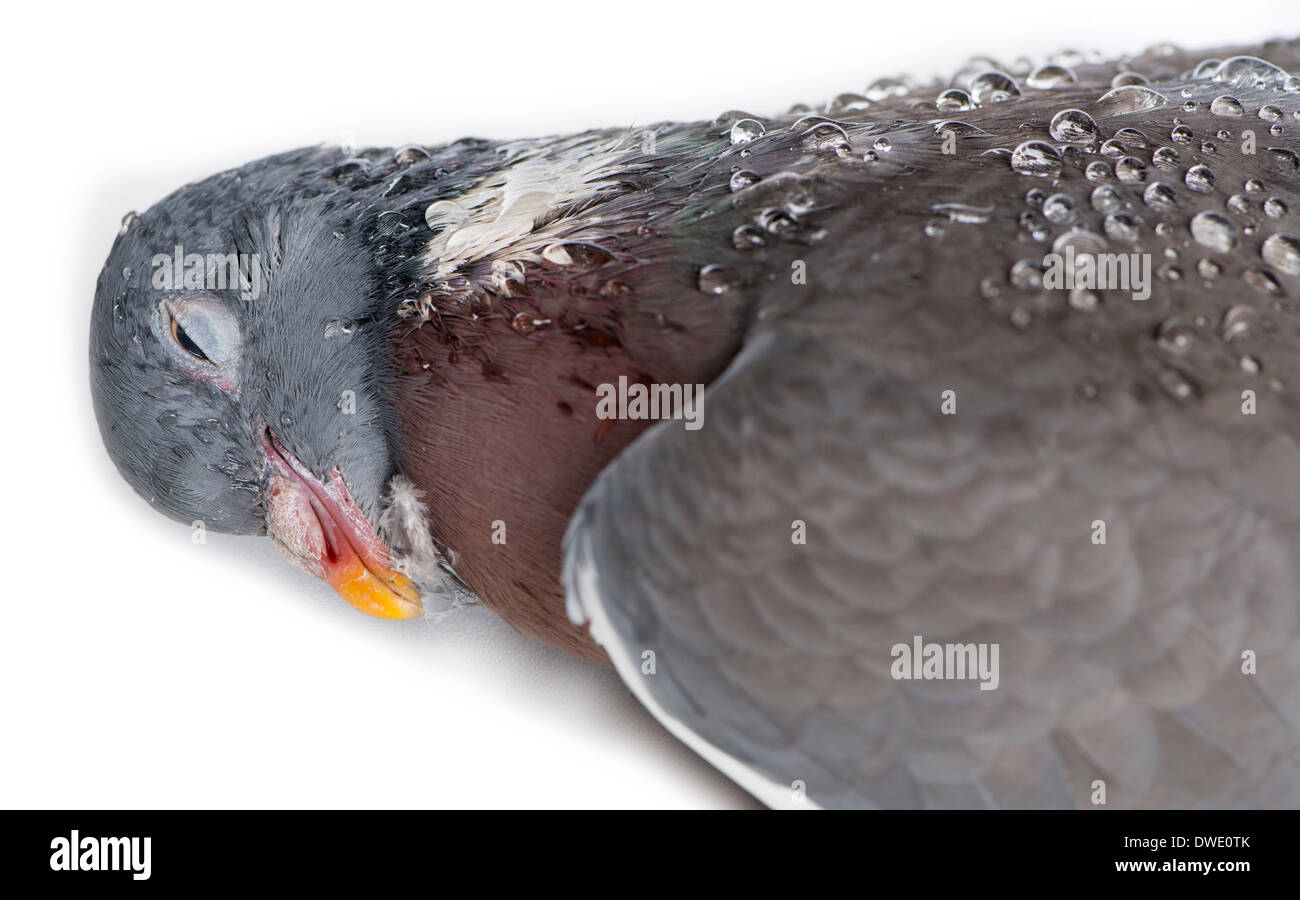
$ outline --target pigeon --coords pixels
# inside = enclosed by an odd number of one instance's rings
[[[771,808],[1218,808],[1300,806],[1300,74],[1300,40],[1191,52],[1166,44],[1115,61],[1068,51],[1037,67],[977,57],[946,81],[886,77],[820,106],[514,141],[477,139],[395,148],[310,147],[269,157],[185,187],[124,223],[97,284],[90,334],[91,387],[104,444],[122,475],[155,509],[194,528],[269,537],[287,558],[365,612],[398,620],[482,602],[526,635],[613,669],[666,728]]]

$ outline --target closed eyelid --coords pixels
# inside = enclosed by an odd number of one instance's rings
[[[228,393],[237,389],[241,337],[239,327],[232,313],[217,302],[201,299],[167,297],[158,303],[154,327],[155,334],[178,365],[198,380],[212,382]]]
[[[171,315],[171,334],[178,344],[198,360],[210,365],[215,365],[202,348],[187,332],[176,317]]]

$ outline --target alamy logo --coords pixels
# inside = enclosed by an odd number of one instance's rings
[[[50,858],[50,868],[55,871],[130,871],[134,880],[148,880],[151,873],[151,837],[80,837],[78,830],[72,830],[69,837],[56,837],[49,844],[53,852]]]
[[[182,245],[176,245],[170,254],[157,254],[152,257],[152,286],[158,290],[168,291],[191,290],[239,290],[241,298],[246,301],[256,300],[260,295],[262,286],[261,262],[258,254],[238,253],[186,253]]]
[[[898,643],[891,648],[891,656],[895,659],[891,666],[891,676],[897,680],[980,680],[979,690],[995,690],[1000,683],[999,666],[1000,645],[996,643],[965,644],[947,643],[924,643],[922,636],[914,634],[912,644]]]
[[[1103,253],[1076,253],[1073,245],[1066,245],[1064,254],[1048,253],[1043,260],[1044,273],[1042,283],[1044,288],[1051,290],[1129,290],[1134,301],[1147,300],[1150,296],[1151,257],[1146,253],[1119,254]]]
[[[636,382],[629,385],[627,376],[620,376],[617,386],[605,382],[596,388],[597,401],[596,414],[598,419],[685,419],[685,430],[697,430],[702,427],[704,384],[647,384]]]

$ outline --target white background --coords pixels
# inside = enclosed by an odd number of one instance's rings
[[[261,2],[245,3],[8,7],[1,64],[8,131],[2,142],[4,294],[0,381],[3,574],[0,578],[0,807],[560,806],[737,807],[754,802],[656,726],[611,674],[524,640],[482,609],[437,624],[381,622],[355,613],[326,587],[288,567],[264,540],[210,535],[206,546],[191,545],[189,529],[156,515],[120,480],[100,445],[87,388],[87,319],[97,274],[127,209],[144,209],[183,183],[273,152],[319,142],[394,145],[464,136],[509,137],[672,119],[708,119],[731,107],[763,114],[865,88],[878,75],[950,72],[971,54],[1035,58],[1068,47],[1130,53],[1166,39],[1190,48],[1278,36],[1295,27],[1294,3],[996,3],[636,2],[359,3],[322,0],[289,11]]]

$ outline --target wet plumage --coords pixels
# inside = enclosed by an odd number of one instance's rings
[[[1296,444],[1297,171],[1300,46],[1290,42],[1193,54],[1164,46],[1120,64],[1071,59],[1017,74],[979,61],[942,86],[883,79],[824,108],[525,141],[369,150],[309,149],[263,160],[180,191],[125,229],[100,280],[91,340],[97,405],[109,450],[135,487],[171,516],[255,533],[265,520],[266,430],[323,485],[335,469],[396,562],[430,594],[470,590],[519,628],[566,650],[601,660],[587,623],[633,691],[678,734],[771,805],[786,805],[800,791],[828,806],[1092,806],[1100,780],[1110,806],[1300,805],[1300,659],[1296,567],[1300,555],[1300,450]],[[227,299],[239,322],[238,394],[186,376],[152,340],[150,258],[175,246],[257,253],[266,268],[263,300]],[[639,383],[707,383],[705,426],[596,419],[593,388],[622,376]],[[966,681],[901,681],[891,675],[891,647],[919,634],[929,641],[999,644],[1003,669],[997,691]],[[1106,287],[1051,288],[1044,257],[1067,252],[1149,255],[1149,297]],[[344,390],[360,395],[359,416],[339,410]]]

